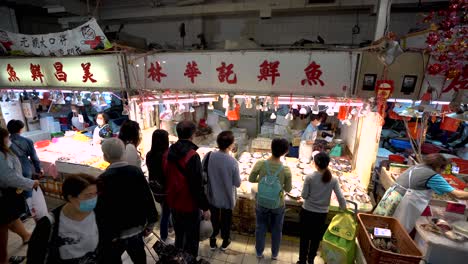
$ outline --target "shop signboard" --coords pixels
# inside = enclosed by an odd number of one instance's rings
[[[201,52],[179,53],[164,53],[141,57],[129,57],[129,74],[131,87],[137,89],[167,90],[176,91],[200,91],[222,93],[292,94],[297,95],[344,96],[346,89],[349,96],[354,82],[358,53],[347,52],[309,51],[238,51],[234,52]]]
[[[14,88],[31,87],[66,88],[109,88],[120,89],[124,87],[125,82],[122,67],[123,63],[120,55],[99,55],[94,56],[64,57],[52,57],[8,58],[0,59],[0,87],[5,88],[10,87]]]
[[[62,32],[38,35],[30,35],[14,33],[0,30],[0,54],[21,55],[54,56],[75,56],[92,53],[97,51],[111,48],[113,46],[106,37],[94,18],[92,18],[86,23],[73,29]]]

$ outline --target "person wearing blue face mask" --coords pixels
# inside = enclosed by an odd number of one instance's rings
[[[68,203],[52,211],[50,215],[42,218],[38,222],[30,240],[27,255],[27,264],[42,263],[61,263],[65,264],[78,263],[82,264],[93,263],[100,263],[100,226],[98,218],[94,212],[97,202],[97,193],[96,178],[92,176],[83,174],[68,176],[65,180],[62,187],[62,195]]]

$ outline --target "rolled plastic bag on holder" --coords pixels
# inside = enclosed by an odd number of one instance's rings
[[[43,217],[48,215],[48,211],[44,196],[42,191],[39,187],[37,188],[32,190],[31,205],[31,209],[30,207],[31,214],[35,221],[37,221]]]

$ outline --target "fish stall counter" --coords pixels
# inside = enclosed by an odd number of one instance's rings
[[[338,177],[341,189],[345,199],[353,201],[357,203],[359,212],[370,212],[372,208],[370,197],[360,183],[359,177],[352,172],[350,163],[347,159],[337,158],[332,158],[329,168],[334,176]],[[303,186],[306,175],[311,174],[315,171],[313,163],[302,163],[296,158],[291,158],[287,157],[282,160],[284,165],[290,168],[292,176],[292,190],[285,194],[285,205],[298,206],[302,205],[298,201],[301,196]],[[239,157],[239,167],[242,184],[238,190],[238,196],[244,198],[253,199],[257,184],[249,183],[248,178],[253,167],[258,160],[267,159],[271,156],[267,153],[253,152],[255,153],[244,152]],[[334,210],[338,210],[338,202],[334,192],[332,194],[330,209]]]
[[[39,159],[40,159],[47,176],[51,176],[56,179],[61,179],[64,175],[69,174],[84,173],[98,177],[110,164],[103,160],[103,155],[100,146],[93,146],[89,138],[81,134],[66,134],[66,137],[55,138],[40,147],[36,148]]]

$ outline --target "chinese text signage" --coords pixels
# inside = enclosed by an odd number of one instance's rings
[[[134,59],[129,72],[134,73],[130,77],[132,87],[151,89],[192,90],[216,92],[253,93],[269,93],[284,94],[295,93],[303,95],[343,96],[343,86],[352,87],[357,63],[357,55],[349,52],[302,51],[284,52],[269,52],[257,51],[255,52],[241,52],[165,53]]]
[[[0,54],[25,55],[50,56],[74,56],[91,53],[95,51],[111,48],[112,46],[106,37],[94,18],[86,23],[76,28],[62,32],[39,35],[31,35],[19,34],[0,30]]]
[[[100,56],[62,57],[57,57],[41,58],[37,57],[31,58],[10,58],[0,59],[0,85],[4,87],[88,87],[121,88],[124,83],[121,57],[117,55],[102,55]]]

